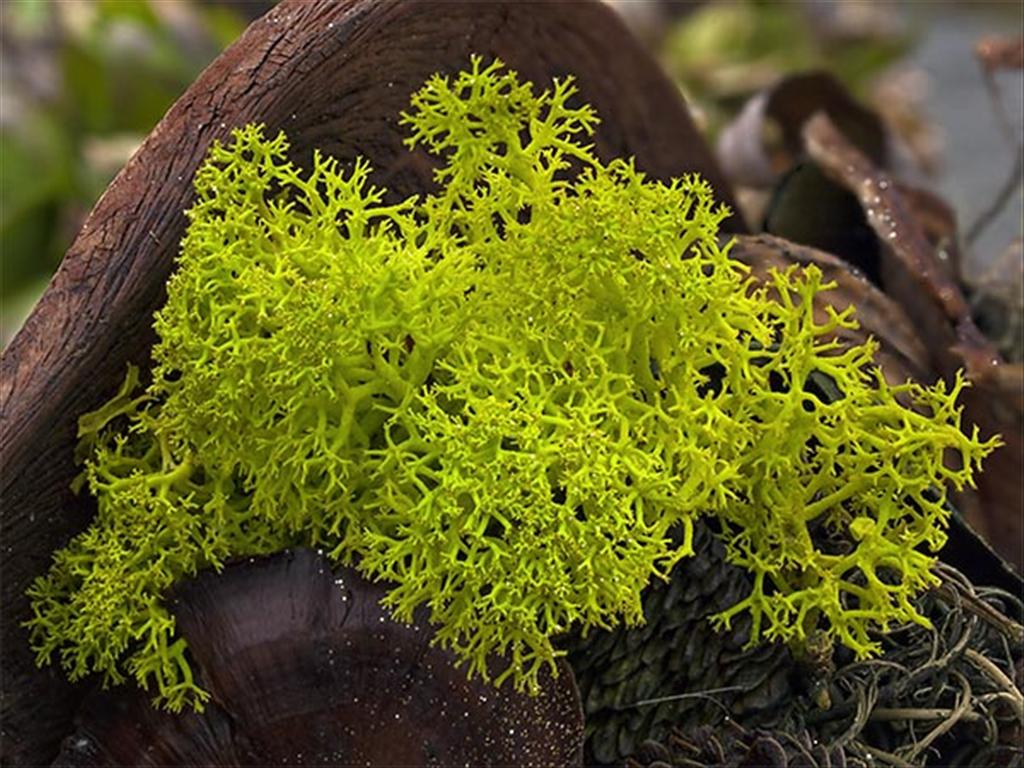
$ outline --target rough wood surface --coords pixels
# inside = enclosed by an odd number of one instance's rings
[[[391,586],[367,581],[353,569],[330,564],[322,553],[301,549],[234,563],[218,574],[208,571],[177,586],[169,602],[181,636],[187,640],[197,681],[212,696],[203,713],[170,713],[152,708],[149,696],[132,687],[87,696],[79,713],[73,737],[67,740],[55,764],[62,768],[215,766],[439,766],[576,768],[582,766],[583,713],[571,669],[561,660],[557,677],[544,670],[536,697],[507,684],[497,689],[479,677],[468,678],[452,651],[434,645],[427,606],[418,608],[410,624],[396,622],[380,603]]]
[[[53,758],[81,694],[54,669],[36,670],[21,623],[29,615],[24,589],[47,568],[51,553],[86,525],[93,510],[89,500],[70,494],[77,417],[112,395],[130,361],[144,365],[152,342],[151,315],[161,303],[191,199],[190,179],[210,143],[245,122],[258,121],[289,133],[299,163],[317,146],[344,159],[367,155],[395,193],[409,193],[429,185],[429,166],[405,155],[395,121],[413,89],[434,71],[458,71],[473,52],[501,58],[538,84],[570,72],[577,75],[583,95],[602,115],[597,147],[602,154],[634,154],[640,168],[662,179],[694,170],[703,173],[728,203],[726,186],[671,83],[661,73],[607,8],[596,2],[400,2],[396,0],[286,0],[261,19],[207,69],[166,115],[97,203],[33,314],[0,360],[0,464],[3,468],[0,531],[2,546],[2,762],[30,766]]]

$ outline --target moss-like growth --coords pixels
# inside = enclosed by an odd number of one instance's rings
[[[177,579],[233,558],[307,544],[394,584],[387,600],[402,620],[426,604],[440,641],[483,676],[488,653],[507,657],[501,677],[530,690],[559,653],[551,639],[576,624],[595,628],[642,622],[641,590],[691,552],[692,523],[699,515],[716,515],[732,559],[754,573],[754,592],[717,619],[725,624],[741,610],[753,615],[753,634],[798,641],[819,626],[862,655],[876,649],[869,630],[920,618],[909,599],[932,582],[930,554],[944,542],[946,484],[969,485],[973,468],[995,445],[960,433],[955,387],[889,386],[872,364],[873,345],[844,348],[832,332],[854,322],[848,310],[816,323],[811,299],[824,288],[815,269],[775,274],[771,287],[757,287],[715,242],[722,216],[706,183],[692,176],[668,184],[646,179],[629,160],[601,162],[586,143],[597,120],[590,107],[571,107],[572,80],[561,80],[539,96],[511,72],[478,62],[452,80],[436,76],[413,98],[408,142],[441,158],[437,193],[386,206],[363,161],[346,172],[318,153],[308,173],[287,162],[285,136],[268,139],[257,126],[237,130],[229,146],[216,145],[194,181],[198,196],[165,307],[157,314],[152,383],[137,396],[134,371],[117,398],[82,420],[88,486],[99,502],[92,527],[57,554],[51,572],[33,586],[32,637],[41,662],[57,657],[74,678],[94,669],[115,683],[132,674],[172,708],[203,702],[161,596]],[[814,380],[827,378],[839,397],[818,397]]]

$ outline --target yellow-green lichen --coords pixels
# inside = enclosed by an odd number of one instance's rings
[[[963,487],[994,444],[960,432],[955,387],[889,386],[871,363],[875,346],[843,347],[832,332],[854,322],[849,310],[816,324],[810,305],[823,286],[815,269],[775,273],[770,287],[757,286],[715,241],[723,215],[706,183],[693,176],[667,183],[646,179],[628,160],[599,161],[587,143],[598,120],[590,108],[569,106],[575,90],[569,78],[539,95],[500,65],[475,62],[453,80],[436,76],[412,99],[409,142],[441,158],[436,193],[388,205],[362,160],[346,172],[318,153],[306,172],[286,160],[287,141],[250,125],[213,150],[195,178],[197,197],[165,307],[157,314],[152,383],[138,394],[134,371],[115,400],[81,421],[88,487],[99,503],[92,527],[56,554],[51,571],[33,585],[32,639],[42,663],[57,658],[73,678],[95,670],[114,683],[132,674],[170,708],[203,703],[162,596],[178,579],[231,558],[311,545],[392,584],[387,600],[400,619],[427,605],[438,636],[475,673],[486,675],[488,654],[506,657],[501,676],[528,690],[560,653],[551,640],[569,628],[641,623],[640,591],[691,551],[692,524],[702,514],[716,517],[731,559],[753,572],[753,593],[716,619],[725,626],[740,611],[753,615],[753,636],[797,640],[820,627],[863,656],[876,649],[870,631],[907,620],[923,622],[910,600],[931,582],[931,554],[944,543],[946,485]],[[839,391],[834,399],[815,394],[815,377]]]

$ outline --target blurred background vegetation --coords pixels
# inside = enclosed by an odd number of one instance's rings
[[[270,2],[213,3],[166,0],[4,0],[0,5],[0,302],[2,306],[2,344],[8,341],[41,292],[92,205],[146,135],[204,67],[243,31],[250,20],[274,4]]]
[[[275,4],[269,0],[3,0],[0,11],[0,346],[11,338],[50,277],[93,203],[145,136],[202,69],[253,20]],[[921,174],[930,175],[968,219],[978,199],[989,199],[1012,157],[1001,144],[981,75],[970,53],[978,36],[987,33],[1021,34],[1021,2],[891,3],[848,0],[669,2],[654,0],[608,0],[660,59],[694,106],[698,120],[712,139],[750,97],[790,72],[819,68],[833,72],[862,100],[878,112],[898,137]],[[1003,244],[1021,233],[1020,196],[991,242]],[[1019,126],[1019,98],[1007,108]],[[1008,89],[1020,91],[1019,77]]]

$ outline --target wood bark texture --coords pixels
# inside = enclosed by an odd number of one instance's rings
[[[452,651],[434,645],[427,606],[417,608],[411,624],[396,622],[381,604],[390,585],[366,581],[355,569],[330,563],[322,553],[301,549],[235,562],[219,573],[208,571],[175,586],[169,600],[180,636],[187,640],[197,680],[212,696],[203,713],[171,713],[153,708],[148,693],[126,687],[87,695],[76,717],[76,727],[54,764],[63,768],[202,766],[206,768],[284,766],[437,766],[581,768],[583,745],[583,712],[571,669],[560,660],[558,676],[543,672],[536,697],[504,684],[499,690],[478,676],[470,679]]]
[[[97,203],[34,312],[0,361],[0,464],[3,468],[0,525],[2,581],[2,681],[0,758],[5,765],[38,765],[54,758],[82,694],[55,668],[37,669],[22,626],[30,611],[24,589],[49,566],[51,554],[87,525],[95,507],[89,496],[74,497],[68,486],[78,470],[73,460],[77,418],[114,394],[130,361],[147,368],[153,313],[164,301],[164,287],[187,222],[183,213],[192,201],[191,179],[212,141],[227,138],[232,128],[254,121],[289,134],[296,162],[305,163],[316,146],[346,162],[363,154],[379,169],[375,179],[400,197],[431,186],[431,163],[404,150],[396,118],[411,94],[433,71],[455,72],[466,66],[470,53],[497,56],[542,87],[553,76],[575,73],[583,96],[602,116],[596,143],[601,155],[635,155],[639,167],[655,177],[666,178],[694,171],[704,174],[724,202],[730,202],[727,188],[674,86],[638,46],[612,12],[598,2],[401,2],[397,0],[286,0],[255,23],[203,73],[160,122]],[[726,226],[741,229],[735,217]]]

